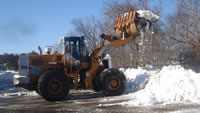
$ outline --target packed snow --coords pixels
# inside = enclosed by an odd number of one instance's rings
[[[200,103],[200,73],[196,73],[193,71],[189,69],[184,69],[183,67],[179,66],[165,66],[159,71],[147,71],[140,68],[138,69],[130,69],[124,70],[124,72],[126,76],[128,81],[127,88],[130,91],[134,91],[124,96],[123,98],[127,98],[131,99],[129,101],[120,103],[122,105],[131,105],[129,106],[136,105],[147,105],[162,104],[183,103]],[[129,89],[132,88],[134,89]]]

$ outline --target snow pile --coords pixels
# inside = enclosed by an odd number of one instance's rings
[[[126,69],[121,69],[119,70],[123,71],[126,77],[127,82],[126,87],[126,93],[130,92],[134,92],[144,88],[146,84],[148,81],[150,75],[149,75],[147,71],[141,68],[136,69],[130,68]]]
[[[180,66],[166,66],[160,71],[156,73],[146,72],[152,75],[149,78],[148,82],[145,87],[145,88],[137,92],[131,93],[125,96],[124,98],[129,98],[130,100],[131,101],[124,102],[119,104],[126,105],[148,105],[161,104],[180,103],[185,102],[200,103],[200,73],[196,73],[191,70],[187,70]],[[125,71],[126,74],[130,72],[131,73],[138,72],[134,70],[136,69],[129,70]],[[137,81],[138,80],[134,79],[136,81],[132,83],[136,83]],[[144,73],[140,75],[144,76]],[[138,75],[137,74],[136,79]]]

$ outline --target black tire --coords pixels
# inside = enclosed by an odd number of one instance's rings
[[[94,79],[93,80],[93,90],[96,92],[98,92],[102,90],[103,89],[102,84],[102,79],[100,75],[96,75]]]
[[[124,75],[123,72],[122,72],[117,69],[111,68],[113,69],[109,69],[103,72],[102,72],[101,76],[103,77],[103,94],[106,96],[115,96],[123,94],[125,90],[125,84],[126,80]]]
[[[34,89],[37,94],[41,96],[41,94],[38,88],[38,81],[35,86],[34,84],[35,88]],[[39,80],[39,79],[38,78],[38,80]]]
[[[41,95],[41,94],[37,88],[35,91],[38,95],[42,96]]]
[[[45,73],[39,78],[38,83],[38,89],[39,93],[42,97],[48,101],[60,101],[66,99],[66,98],[68,95],[70,87],[69,89],[69,83],[67,77],[64,76],[64,73],[56,71],[49,71]]]

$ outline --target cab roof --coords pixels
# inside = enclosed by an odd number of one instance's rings
[[[84,40],[84,36],[72,36],[68,37],[64,37],[64,41],[66,42],[67,41],[80,41]]]

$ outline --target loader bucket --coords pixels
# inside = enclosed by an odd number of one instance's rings
[[[121,15],[116,17],[115,21],[114,30],[115,30],[114,34],[111,35],[103,34],[100,36],[105,40],[106,40],[110,42],[112,46],[117,47],[127,44],[129,41],[135,39],[138,34],[139,36],[139,33],[136,26],[135,22],[135,18],[136,14],[135,10],[129,10],[128,12],[124,13]]]
[[[120,34],[122,39],[125,40],[128,38],[132,38],[138,34],[138,32],[135,22],[135,18],[136,14],[135,10],[129,10],[129,11],[121,15],[116,17],[115,24],[115,25],[114,29],[116,34]]]

